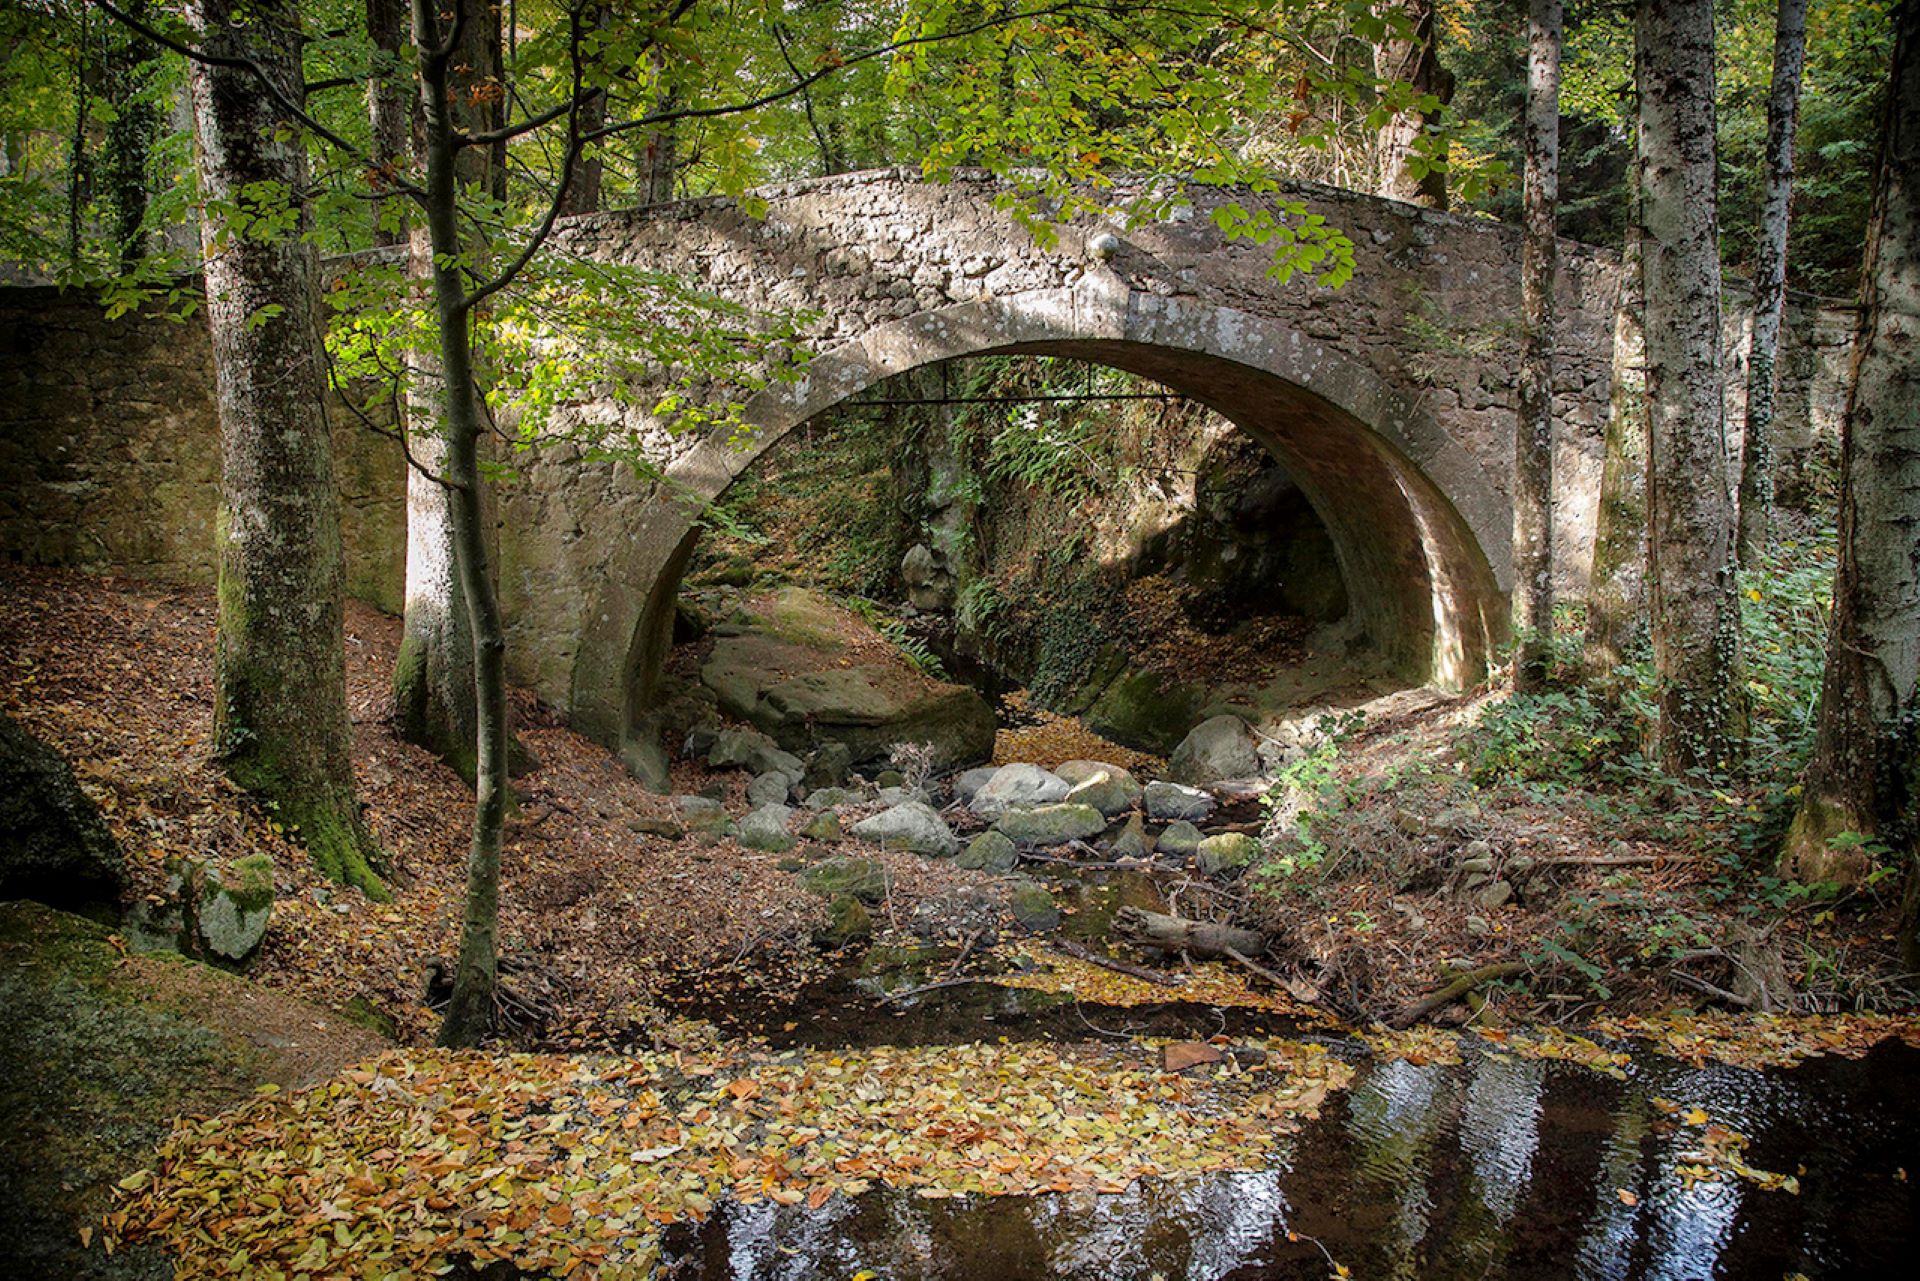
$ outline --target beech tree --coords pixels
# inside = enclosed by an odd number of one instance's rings
[[[1783,858],[1787,872],[1809,880],[1855,879],[1864,871],[1857,846],[1868,839],[1883,844],[1909,871],[1901,941],[1910,969],[1920,965],[1920,830],[1916,830],[1916,789],[1920,787],[1920,553],[1916,552],[1920,515],[1920,268],[1920,5],[1908,0],[1896,13],[1896,41],[1861,290],[1861,313],[1841,434],[1839,545],[1831,627],[1813,754]]]
[[[1798,101],[1806,48],[1806,0],[1779,0],[1768,108],[1766,167],[1757,251],[1753,271],[1753,313],[1747,373],[1745,435],[1738,499],[1738,555],[1743,567],[1755,564],[1766,545],[1774,496],[1775,453],[1772,441],[1778,353],[1784,308],[1788,236]]]
[[[1516,640],[1514,682],[1516,689],[1538,689],[1545,683],[1550,659],[1553,622],[1553,388],[1556,305],[1559,70],[1563,23],[1562,0],[1531,0],[1529,15],[1529,88],[1525,127],[1524,208],[1522,280],[1523,339],[1514,453],[1513,534],[1513,623]]]
[[[1648,604],[1659,708],[1653,746],[1660,763],[1676,776],[1698,768],[1723,769],[1737,761],[1744,731],[1745,693],[1740,678],[1740,619],[1736,595],[1733,512],[1724,416],[1715,148],[1713,7],[1709,0],[1639,0],[1636,16],[1636,75],[1642,155],[1644,326],[1648,415]]]
[[[305,231],[306,151],[294,117],[304,99],[298,12],[293,0],[194,0],[188,11],[202,50],[189,71],[200,180],[208,213],[202,223],[206,307],[213,348],[221,439],[215,698],[215,746],[236,782],[274,806],[280,819],[303,840],[318,870],[384,898],[374,846],[363,827],[356,802],[344,679],[343,566],[325,397],[316,255]]]

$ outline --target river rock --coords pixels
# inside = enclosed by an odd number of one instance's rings
[[[753,849],[775,853],[783,853],[797,843],[797,838],[789,832],[789,822],[795,812],[785,804],[772,803],[759,806],[744,817],[738,825],[738,838],[741,844]]]
[[[1031,880],[1020,880],[1011,887],[1008,898],[1008,905],[1016,922],[1029,932],[1038,933],[1052,930],[1060,924],[1061,914],[1052,896],[1045,887]]]
[[[825,843],[837,843],[844,839],[844,830],[838,814],[832,810],[824,810],[812,814],[798,832],[802,838]]]
[[[1007,810],[995,820],[994,829],[1018,844],[1045,847],[1065,844],[1072,841],[1089,839],[1106,829],[1106,818],[1093,806],[1073,803],[1057,803],[1028,808]]]
[[[701,816],[718,812],[724,814],[724,807],[719,801],[704,796],[683,794],[673,798],[673,804],[689,822]]]
[[[860,792],[843,787],[826,787],[816,789],[808,794],[803,803],[806,808],[814,812],[836,809],[846,805],[858,803],[864,799]]]
[[[999,831],[989,830],[976,836],[958,858],[956,865],[964,869],[1004,872],[1012,870],[1018,862],[1017,848],[1011,840]]]
[[[952,781],[953,796],[964,805],[969,805],[980,789],[996,774],[998,766],[981,766],[966,770],[955,776]]]
[[[1513,889],[1511,883],[1505,880],[1497,880],[1486,885],[1476,893],[1475,901],[1482,910],[1492,911],[1508,903],[1513,898]]]
[[[931,806],[931,796],[924,788],[898,785],[879,787],[875,798],[881,805],[889,808],[908,803],[916,803]]]
[[[112,911],[128,882],[122,852],[92,800],[81,789],[64,757],[5,715],[0,715],[0,899],[29,898],[58,907]]]
[[[968,808],[981,818],[992,820],[1016,807],[1028,807],[1058,801],[1066,797],[1070,787],[1063,778],[1036,765],[1024,763],[1015,763],[1001,766],[985,784],[978,789],[968,804]]]
[[[629,821],[627,825],[628,829],[638,834],[654,836],[674,842],[685,836],[685,829],[680,823],[668,818],[642,816]]]
[[[1142,817],[1137,813],[1130,816],[1121,832],[1115,837],[1110,846],[1110,853],[1117,859],[1144,859],[1150,856],[1154,848],[1154,842],[1146,833]]]
[[[746,800],[750,805],[757,806],[784,804],[789,797],[790,783],[788,776],[780,773],[764,773],[756,776],[750,781],[746,790]]]
[[[1178,858],[1184,858],[1194,854],[1204,837],[1202,832],[1193,824],[1185,820],[1177,820],[1169,825],[1159,834],[1154,847],[1157,851]]]
[[[958,842],[941,816],[923,801],[910,800],[855,823],[849,831],[855,837],[891,849],[905,849],[919,854],[937,857],[951,856],[958,851]]]
[[[1225,833],[1205,837],[1199,841],[1195,851],[1196,868],[1205,875],[1217,875],[1225,871],[1245,867],[1258,855],[1260,847],[1256,839],[1244,833]]]
[[[1213,717],[1194,727],[1179,744],[1169,760],[1169,778],[1179,783],[1198,784],[1257,776],[1262,768],[1256,740],[1246,723],[1240,717],[1228,714]]]
[[[1070,785],[1066,800],[1095,806],[1104,816],[1113,817],[1131,808],[1141,799],[1143,788],[1129,771],[1117,766],[1091,761],[1068,761],[1055,772]]]
[[[244,964],[256,954],[266,935],[274,900],[273,865],[270,856],[262,852],[241,858],[225,869],[212,865],[206,866],[196,915],[197,931],[202,948],[209,958],[235,965]]]
[[[809,789],[840,786],[846,783],[852,771],[852,755],[846,744],[836,741],[829,741],[822,744],[806,757],[801,785]]]
[[[886,896],[887,876],[884,866],[876,859],[860,857],[835,857],[813,865],[800,875],[801,884],[811,892],[825,898],[834,899],[844,896],[852,896],[868,903],[878,903]]]
[[[1148,817],[1161,821],[1184,820],[1195,823],[1204,822],[1214,811],[1216,803],[1211,795],[1198,789],[1167,781],[1154,781],[1144,788],[1144,799]]]
[[[717,733],[707,753],[707,764],[716,768],[748,767],[760,754],[777,750],[778,745],[766,734],[755,728],[734,726],[723,729]]]

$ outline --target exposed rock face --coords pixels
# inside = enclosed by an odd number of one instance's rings
[[[777,592],[746,624],[726,624],[700,676],[725,711],[754,725],[790,751],[811,751],[829,742],[843,744],[852,763],[881,761],[896,743],[928,743],[936,767],[964,764],[990,755],[996,724],[992,710],[978,692],[928,679],[888,649],[863,620],[809,590],[789,588]]]
[[[851,835],[889,849],[904,849],[916,853],[937,857],[951,856],[959,850],[958,842],[939,813],[922,801],[907,801],[854,824],[850,830]]]
[[[1246,723],[1231,714],[1212,717],[1193,728],[1180,743],[1169,760],[1169,777],[1177,783],[1204,784],[1227,779],[1241,779],[1260,775],[1262,767],[1257,741]]]
[[[974,795],[967,807],[980,818],[994,819],[1014,808],[1045,804],[1064,799],[1071,788],[1065,779],[1036,765],[1020,763],[1001,766]]]
[[[122,853],[93,802],[82,792],[66,760],[5,715],[0,715],[0,899],[27,898],[62,908],[113,910],[127,883]]]
[[[1045,847],[1065,844],[1072,841],[1088,839],[1106,829],[1106,818],[1090,805],[1063,803],[1008,810],[995,821],[995,829],[1017,844]]]
[[[1144,790],[1144,799],[1148,816],[1159,821],[1184,820],[1203,823],[1216,807],[1213,797],[1198,789],[1167,781],[1156,781],[1148,784]]]

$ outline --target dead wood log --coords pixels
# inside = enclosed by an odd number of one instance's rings
[[[1245,956],[1259,955],[1266,950],[1266,938],[1257,932],[1211,922],[1199,921],[1126,907],[1121,909],[1114,918],[1114,932],[1128,942],[1169,952],[1182,952],[1207,958],[1224,959],[1236,951]]]
[[[1528,968],[1524,962],[1502,962],[1459,973],[1443,986],[1425,997],[1404,1007],[1388,1020],[1389,1026],[1398,1029],[1405,1029],[1453,1001],[1462,998],[1482,984],[1527,973]]]

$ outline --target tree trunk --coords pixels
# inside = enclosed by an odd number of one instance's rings
[[[1645,372],[1640,163],[1637,153],[1630,172],[1630,213],[1621,258],[1621,281],[1613,334],[1608,421],[1603,445],[1603,469],[1588,594],[1584,664],[1589,680],[1609,686],[1643,624],[1646,515],[1644,482],[1647,463]]]
[[[1920,559],[1916,554],[1916,529],[1920,526],[1920,257],[1920,7],[1910,1],[1899,9],[1892,80],[1862,281],[1862,310],[1841,437],[1840,541],[1832,621],[1814,753],[1785,853],[1786,868],[1805,879],[1832,879],[1849,859],[1832,848],[1831,839],[1847,832],[1879,840],[1910,866],[1902,939],[1910,967],[1920,966],[1915,790],[1920,774]]]
[[[507,800],[505,641],[483,534],[479,448],[484,419],[475,379],[471,334],[471,311],[459,265],[471,247],[463,240],[458,219],[462,183],[475,182],[466,166],[477,157],[484,166],[488,149],[457,141],[475,127],[460,109],[474,104],[488,64],[478,45],[496,48],[484,0],[457,0],[454,20],[460,27],[451,51],[435,52],[442,40],[436,0],[411,0],[422,87],[426,181],[424,236],[438,342],[441,455],[445,484],[441,485],[451,567],[464,607],[473,679],[469,689],[476,737],[472,748],[476,794],[461,937],[452,992],[440,1034],[442,1045],[475,1046],[493,1025],[497,959],[498,896],[502,834]]]
[[[1411,30],[1405,39],[1390,34],[1375,50],[1376,77],[1407,84],[1420,94],[1432,94],[1442,106],[1451,100],[1455,78],[1438,63],[1438,41],[1435,25],[1436,0],[1395,0],[1383,8],[1388,15],[1396,9],[1405,15]],[[1431,122],[1437,121],[1439,112],[1413,110],[1396,113],[1379,132],[1376,139],[1378,178],[1376,195],[1445,210],[1448,202],[1446,173],[1438,168],[1417,172],[1411,163],[1417,142]]]
[[[1133,944],[1170,952],[1186,952],[1205,958],[1222,958],[1234,950],[1245,956],[1258,956],[1266,950],[1266,938],[1257,932],[1210,922],[1198,921],[1132,908],[1122,908],[1115,916],[1113,926],[1115,935]]]
[[[1529,18],[1529,96],[1525,122],[1524,227],[1522,275],[1523,347],[1516,428],[1513,509],[1513,628],[1516,639],[1514,683],[1516,690],[1537,690],[1545,685],[1551,658],[1553,619],[1553,389],[1556,306],[1559,63],[1563,21],[1561,0],[1532,0]]]
[[[1779,0],[1768,114],[1767,169],[1754,274],[1753,316],[1749,355],[1744,448],[1738,507],[1738,552],[1741,566],[1753,566],[1765,549],[1774,497],[1774,455],[1772,432],[1777,381],[1776,367],[1782,323],[1797,104],[1805,54],[1806,0]]]
[[[343,565],[324,392],[317,263],[312,246],[297,234],[227,237],[225,226],[203,221],[205,288],[215,367],[222,451],[216,650],[215,744],[236,782],[275,806],[278,819],[302,838],[318,871],[385,897],[355,800],[349,722],[344,692]],[[194,62],[190,72],[201,187],[209,201],[249,204],[259,183],[285,194],[305,191],[306,171],[301,137],[248,71]],[[189,10],[207,52],[254,61],[296,103],[302,94],[298,12],[292,0],[257,0],[241,11],[232,0],[196,0]]]
[[[1700,767],[1719,769],[1736,764],[1744,731],[1745,699],[1740,677],[1740,627],[1734,568],[1734,524],[1724,421],[1715,153],[1713,10],[1709,0],[1639,0],[1636,25],[1636,60],[1644,166],[1642,203],[1649,454],[1647,485],[1650,626],[1661,709],[1652,744],[1658,761],[1675,775]]]
[[[458,562],[454,489],[441,482],[453,469],[447,423],[455,383],[438,352],[424,347],[412,354],[415,367],[407,385],[406,419],[411,451],[418,465],[408,473],[408,539],[403,634],[394,675],[396,711],[402,736],[434,752],[470,782],[476,775],[475,645],[468,621],[471,612]],[[484,88],[497,79],[497,24],[485,0],[459,0],[460,44],[444,71],[457,100],[444,109],[445,129],[464,134],[491,130],[498,125],[498,112]],[[493,187],[491,147],[451,147],[454,168],[452,200],[458,201],[462,187],[489,193]],[[427,226],[410,228],[409,271],[417,279],[431,283],[436,277],[434,255],[443,252],[473,253],[475,245],[444,251]],[[421,98],[425,136],[415,143],[424,157],[436,116],[423,78]],[[469,357],[465,379],[471,384],[475,372]],[[420,21],[417,2],[412,21]]]
[[[399,56],[410,24],[405,0],[366,0],[365,10],[368,32],[374,52],[367,90],[373,161],[395,177],[404,169],[411,148],[410,93]],[[405,198],[389,196],[374,200],[374,244],[384,246],[407,244],[408,240]]]
[[[105,61],[106,95],[113,109],[101,158],[103,193],[112,221],[111,232],[121,271],[129,271],[148,252],[144,225],[149,197],[148,170],[151,153],[160,128],[160,114],[152,95],[162,61],[153,44],[135,33],[112,24]],[[126,9],[134,18],[146,19],[148,7],[144,0],[130,0]]]

